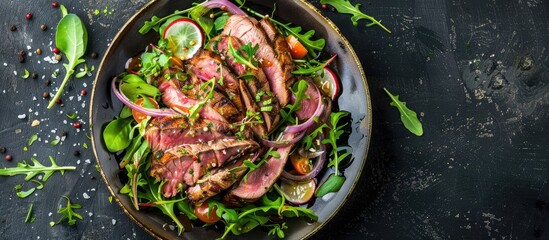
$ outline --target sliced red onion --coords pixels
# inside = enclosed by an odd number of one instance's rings
[[[304,181],[309,180],[317,176],[318,174],[322,169],[326,160],[326,152],[325,150],[326,148],[324,144],[320,144],[319,148],[317,152],[321,152],[320,156],[318,156],[316,160],[313,168],[312,171],[304,175],[300,175],[292,174],[284,170],[281,175],[282,178],[287,180],[298,181]],[[321,142],[323,137],[319,137]]]
[[[292,145],[296,143],[302,139],[304,135],[304,132],[302,132],[295,135],[295,137],[293,139],[287,140],[273,141],[265,139],[261,139],[261,142],[266,146],[274,148],[279,148],[286,147]]]
[[[212,9],[215,8],[219,8],[225,11],[225,10],[231,13],[231,14],[240,15],[247,15],[246,13],[237,6],[227,0],[211,0],[206,2],[202,3],[202,6]]]
[[[304,132],[315,123],[314,118],[319,117],[322,113],[324,109],[324,105],[322,99],[322,97],[319,97],[316,110],[315,111],[311,117],[306,121],[301,124],[297,125],[288,126],[285,130],[285,132],[290,133]],[[308,86],[313,86],[317,92],[318,96],[322,96],[318,88],[315,84],[311,84]]]
[[[145,108],[134,103],[127,98],[116,86],[116,82],[117,78],[114,78],[111,85],[112,90],[117,98],[123,103],[133,110],[140,112],[149,116],[156,117],[168,117],[175,116],[179,115],[179,114],[171,109],[157,109]]]

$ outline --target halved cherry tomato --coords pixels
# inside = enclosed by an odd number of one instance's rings
[[[195,206],[194,208],[194,212],[195,214],[202,222],[207,223],[214,223],[220,220],[220,217],[216,215],[217,206],[213,206],[212,210],[211,211],[209,215],[208,212],[209,206],[208,202],[204,202],[199,206]]]
[[[147,118],[147,115],[132,109],[132,115],[136,122],[139,123],[143,120]],[[154,106],[157,110],[159,108],[159,104],[153,99],[154,98],[148,97],[148,99]],[[144,104],[144,100],[143,98],[139,98],[136,102],[137,105],[143,106]]]
[[[300,59],[305,57],[306,56],[308,52],[306,48],[303,45],[296,37],[292,35],[288,35],[286,38],[286,42],[287,42],[290,48],[290,51],[292,58],[296,59]]]
[[[298,173],[303,175],[308,173],[312,171],[313,166],[310,163],[309,159],[300,155],[300,154],[295,153],[290,156],[290,159],[294,168],[296,171]]]

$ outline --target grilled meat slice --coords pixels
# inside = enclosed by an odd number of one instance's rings
[[[255,102],[249,92],[245,83],[245,80],[239,80],[240,83],[239,86],[242,97],[243,102],[247,110],[246,113],[246,121],[250,123],[245,125],[250,126],[255,135],[259,139],[266,137],[266,131],[264,123],[263,118],[258,115],[260,111],[259,107],[255,103]]]
[[[207,81],[215,77],[216,82],[220,84],[228,97],[238,109],[243,109],[243,105],[241,101],[237,78],[232,73],[224,64],[224,63],[220,56],[213,52],[208,50],[200,50],[189,62],[188,66],[190,71],[192,71],[200,80]]]
[[[244,160],[253,159],[253,156],[246,155],[230,163],[223,167],[213,170],[210,174],[203,177],[197,182],[197,184],[187,189],[187,196],[190,201],[195,205],[200,205],[209,198],[218,194],[222,191],[229,188],[243,176],[247,169],[247,167],[243,164]]]
[[[238,182],[223,198],[224,202],[232,206],[241,206],[244,204],[253,202],[257,200],[269,190],[276,181],[282,172],[287,160],[293,145],[291,145],[286,147],[277,149],[277,151],[280,155],[280,158],[271,157],[263,164],[258,168],[248,174],[246,182],[242,181]],[[282,141],[294,138],[295,134],[284,134]]]
[[[210,144],[190,145],[191,147],[190,152],[197,153],[192,155],[195,161],[187,171],[184,177],[185,183],[190,186],[194,185],[202,175],[203,176],[209,169],[222,166],[227,162],[235,159],[258,148],[259,146],[255,141],[243,140],[224,139],[215,141]]]
[[[306,98],[301,100],[300,104],[301,108],[297,111],[296,112],[296,116],[297,116],[299,120],[304,120],[308,119],[313,116],[314,112],[316,111],[318,102],[320,97],[322,97],[319,93],[319,92],[315,90],[315,87],[311,81],[307,81],[308,86],[305,92],[305,94]]]
[[[184,115],[188,115],[191,108],[199,103],[200,101],[187,96],[181,91],[182,87],[180,81],[174,78],[170,79],[166,79],[162,76],[159,81],[159,90],[163,93],[162,100],[167,106]],[[219,113],[210,106],[206,105],[201,108],[199,113],[202,118],[219,121],[220,122],[227,122],[224,116]]]
[[[278,99],[280,106],[283,107],[288,103],[290,99],[289,84],[293,82],[291,72],[287,69],[286,62],[280,62],[281,59],[285,61],[285,58],[280,58],[275,51],[275,49],[257,20],[247,16],[239,15],[232,15],[227,21],[222,34],[229,35],[240,39],[244,45],[251,42],[252,46],[259,45],[260,47],[254,56],[262,62],[262,68],[269,81],[270,87],[271,90]],[[275,44],[281,52],[283,46],[277,46],[281,44]],[[289,54],[287,51],[286,53],[280,52],[278,54]]]
[[[161,150],[164,151],[168,149],[179,145],[204,143],[210,141],[218,139],[233,138],[236,131],[229,123],[199,118],[191,124],[188,118],[184,117],[173,118],[171,117],[161,117],[159,118],[153,118],[146,128],[145,138],[154,152]]]
[[[171,197],[187,186],[192,186],[208,171],[213,168],[222,166],[226,163],[238,158],[241,156],[257,149],[259,145],[255,141],[228,139],[221,139],[212,141],[207,143],[183,145],[172,148],[165,151],[157,151],[153,153],[153,159],[151,167],[150,174],[158,180],[168,181],[163,188],[163,193],[165,197]]]
[[[242,45],[241,41],[235,37],[223,35],[220,35],[210,41],[214,43],[210,45],[211,49],[224,57],[227,64],[234,72],[237,76],[241,76],[246,79],[245,83],[252,99],[259,108],[266,107],[271,111],[262,111],[263,120],[267,131],[268,132],[277,124],[280,118],[279,111],[280,108],[276,97],[273,97],[268,81],[262,69],[260,68],[256,69],[252,69],[236,61],[229,51],[229,40],[234,48],[239,50],[240,54],[246,57],[248,57],[244,51],[241,51]],[[242,96],[245,102],[244,95],[244,92]]]

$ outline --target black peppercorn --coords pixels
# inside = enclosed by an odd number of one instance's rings
[[[17,29],[17,27],[15,25],[11,24],[10,23],[9,30],[12,31],[16,31]]]
[[[6,148],[4,147],[0,147],[0,153],[5,153],[6,152]]]
[[[96,59],[98,56],[98,54],[94,51],[92,52],[91,52],[90,56],[92,59]]]
[[[51,84],[51,80],[49,79],[45,80],[44,82],[46,86],[50,86]]]
[[[35,72],[31,74],[32,79],[37,79],[38,78],[38,74]]]
[[[23,50],[19,50],[18,54],[19,62],[21,63],[25,62],[25,60],[26,52]]]
[[[47,30],[47,25],[43,24],[40,26],[41,31],[42,30],[43,31]]]
[[[73,156],[78,156],[76,157],[80,156],[80,152],[77,150],[75,150],[73,154],[75,155]]]
[[[67,137],[68,136],[68,132],[67,131],[63,131],[62,134],[63,137]]]
[[[49,92],[44,92],[43,94],[43,98],[47,99],[47,98],[51,97],[50,96]]]

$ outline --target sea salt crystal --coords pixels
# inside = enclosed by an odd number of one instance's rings
[[[83,198],[85,199],[89,199],[90,197],[87,193],[83,193]]]
[[[7,63],[4,62],[3,65],[6,66],[7,66]]]
[[[117,219],[112,219],[112,225],[115,225],[117,221],[115,220]]]
[[[22,119],[26,118],[26,114],[21,114],[17,116],[19,118],[17,119]]]

